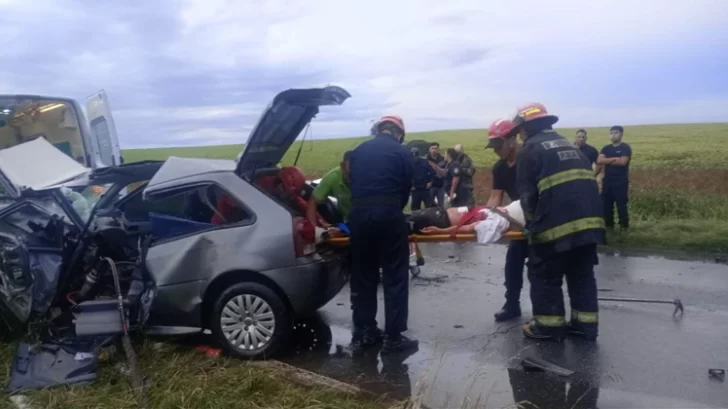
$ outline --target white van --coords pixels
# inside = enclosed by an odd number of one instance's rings
[[[72,99],[34,95],[0,95],[0,151],[42,138],[86,168],[92,169],[120,165],[122,161],[118,138],[106,93],[102,90],[87,98],[85,115],[80,104]],[[43,163],[43,167],[51,167],[51,163]],[[4,184],[12,190],[13,183]],[[18,192],[3,192],[12,195]],[[38,166],[37,162],[29,166]],[[27,172],[34,172],[31,167]]]

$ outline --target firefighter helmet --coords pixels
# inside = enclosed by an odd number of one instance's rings
[[[405,127],[402,119],[398,116],[390,115],[386,115],[388,116],[384,116],[374,123],[371,130],[372,135],[377,135],[380,131],[381,126],[387,123],[391,124],[399,128],[403,135],[405,135]]]
[[[502,118],[493,122],[490,126],[488,130],[488,144],[486,145],[486,149],[490,148],[494,148],[502,142],[504,138],[511,136],[515,127],[514,122],[509,119]]]
[[[518,108],[517,113],[513,121],[516,127],[535,120],[540,120],[549,126],[555,124],[558,120],[557,116],[549,114],[546,108],[542,103],[530,103]]]

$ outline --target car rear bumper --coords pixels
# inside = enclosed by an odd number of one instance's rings
[[[276,282],[276,283],[286,295],[295,315],[301,315],[313,312],[322,307],[338,294],[349,279],[349,272],[348,253],[328,251],[320,254],[312,262],[281,270],[263,273]]]

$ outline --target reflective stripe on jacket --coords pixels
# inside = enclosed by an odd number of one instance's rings
[[[517,186],[526,219],[530,242],[539,255],[544,257],[550,254],[562,252],[588,244],[604,244],[605,236],[602,203],[590,162],[580,150],[573,147],[572,143],[552,130],[546,130],[527,138],[520,152],[517,162]]]

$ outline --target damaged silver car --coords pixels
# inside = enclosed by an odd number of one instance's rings
[[[272,356],[285,342],[296,317],[316,311],[336,295],[348,280],[347,255],[317,241],[317,230],[305,217],[305,203],[312,191],[298,168],[276,166],[298,136],[324,105],[340,105],[351,96],[344,89],[332,86],[318,89],[291,89],[278,94],[266,109],[236,161],[171,157],[164,162],[141,162],[82,172],[63,182],[34,188],[3,173],[2,181],[7,191],[14,192],[9,204],[0,211],[0,315],[11,328],[27,328],[47,345],[54,345],[69,353],[93,357],[101,344],[136,329],[160,334],[210,330],[222,348],[232,355],[253,358]],[[43,384],[84,382],[90,379],[95,360],[80,361],[88,370],[74,367],[49,380],[39,374],[40,353],[23,344],[13,367],[11,389]]]

